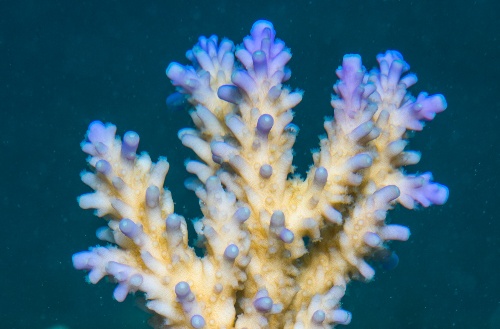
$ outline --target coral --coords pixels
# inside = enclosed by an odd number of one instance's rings
[[[371,280],[375,273],[367,259],[375,256],[390,266],[397,264],[397,256],[388,249],[388,241],[409,239],[409,228],[395,224],[385,224],[386,213],[398,203],[409,209],[447,202],[448,188],[432,181],[432,174],[406,175],[402,167],[419,163],[420,153],[406,150],[408,131],[421,131],[424,123],[446,108],[444,96],[421,93],[415,98],[406,90],[417,81],[399,52],[389,51],[377,57],[379,68],[366,72],[359,55],[346,55],[336,73],[339,79],[333,88],[335,93],[331,102],[335,116],[325,121],[326,136],[321,138],[319,150],[313,152],[313,162],[304,179],[294,173],[292,149],[299,129],[292,123],[293,109],[302,99],[302,92],[283,85],[292,74],[286,65],[292,56],[289,49],[277,38],[272,23],[258,20],[240,47],[225,39],[201,37],[187,56],[193,65],[170,64],[166,72],[178,91],[166,100],[171,105],[189,102],[195,128],[182,129],[178,134],[182,144],[195,152],[198,159],[185,162],[187,171],[196,176],[184,184],[198,196],[203,218],[193,221],[197,245],[206,252],[201,258],[188,243],[188,222],[175,212],[171,193],[163,184],[170,165],[164,157],[153,163],[147,153],[137,154],[139,135],[128,131],[121,140],[114,125],[95,121],[90,126],[82,146],[92,171],[82,173],[82,181],[96,191],[79,197],[80,208],[95,209],[97,216],[107,219],[107,226],[97,231],[98,238],[110,244],[73,255],[73,267],[90,271],[87,279],[94,284],[107,275],[117,282],[113,298],[122,302],[129,293],[144,292],[147,306],[155,315],[150,323],[157,328],[325,328],[350,322],[351,314],[341,308],[340,301],[351,279]]]

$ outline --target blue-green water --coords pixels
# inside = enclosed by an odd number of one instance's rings
[[[167,155],[172,166],[166,183],[173,192],[178,212],[189,217],[198,216],[196,198],[182,187],[184,158],[193,155],[182,148],[176,136],[177,129],[191,125],[187,113],[167,111],[164,100],[173,90],[163,72],[171,60],[186,63],[183,56],[200,34],[226,36],[238,43],[246,35],[255,20],[263,18],[273,21],[278,34],[292,50],[290,86],[305,89],[304,101],[296,108],[295,122],[301,129],[296,146],[296,163],[303,173],[310,161],[309,150],[316,147],[324,116],[332,114],[329,102],[336,69],[345,53],[361,53],[367,68],[375,65],[375,55],[390,48],[401,51],[421,80],[412,92],[443,93],[449,107],[412,140],[410,148],[422,151],[422,162],[411,171],[432,170],[436,180],[450,187],[450,199],[446,205],[413,212],[399,209],[391,213],[392,222],[407,224],[413,232],[409,242],[392,244],[400,257],[400,265],[389,273],[378,271],[374,283],[352,283],[344,300],[344,308],[353,312],[353,322],[346,328],[500,328],[499,238],[500,228],[498,212],[499,194],[500,139],[498,135],[500,103],[500,28],[498,20],[499,5],[494,1],[232,1],[164,1],[2,1],[0,12],[1,205],[0,328],[49,328],[57,324],[72,328],[147,328],[145,314],[135,306],[131,296],[122,305],[112,300],[113,285],[102,282],[96,286],[85,284],[83,272],[72,269],[71,255],[99,242],[93,233],[103,222],[77,206],[76,197],[89,190],[79,181],[79,173],[85,168],[84,155],[79,148],[88,124],[95,119],[116,123],[120,132],[135,130],[141,134],[141,150],[147,150],[152,156]]]

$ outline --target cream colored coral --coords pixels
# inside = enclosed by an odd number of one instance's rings
[[[184,218],[174,212],[174,205],[169,191],[162,186],[169,167],[165,158],[153,164],[147,154],[137,155],[138,135],[129,131],[122,140],[115,136],[116,127],[95,122],[91,125],[82,149],[90,155],[89,162],[95,171],[82,174],[82,180],[96,191],[79,197],[80,207],[96,209],[96,215],[108,219],[108,228],[98,231],[98,237],[118,247],[99,247],[73,255],[75,268],[90,270],[89,278],[93,284],[108,274],[119,282],[114,295],[121,302],[129,292],[141,291],[146,294],[147,307],[157,315],[151,323],[158,328],[262,328],[317,329],[350,322],[352,316],[339,305],[348,283],[354,278],[370,280],[375,272],[366,260],[372,253],[387,250],[386,240],[407,240],[410,232],[406,227],[385,224],[386,212],[398,202],[411,209],[417,201],[424,206],[444,203],[448,194],[444,186],[430,182],[430,174],[405,176],[400,167],[418,162],[420,156],[415,152],[404,152],[406,130],[421,130],[421,120],[428,120],[446,107],[443,97],[421,95],[415,100],[405,90],[417,80],[410,76],[402,76],[407,66],[399,53],[391,51],[379,56],[380,70],[366,73],[358,55],[347,55],[337,73],[340,80],[334,87],[336,95],[332,101],[335,117],[324,122],[327,135],[320,140],[320,149],[312,155],[314,162],[304,179],[294,174],[292,149],[299,128],[292,124],[293,109],[302,99],[302,91],[292,91],[283,85],[290,73],[285,65],[291,57],[283,42],[277,39],[271,22],[257,21],[243,46],[235,49],[229,40],[218,41],[216,37],[202,38],[188,55],[194,67],[172,63],[166,72],[179,91],[194,106],[191,114],[195,127],[181,130],[179,134],[182,144],[192,149],[199,158],[187,162],[186,169],[199,179],[188,184],[200,200],[203,217],[194,223],[200,246],[207,250],[205,257],[198,257],[188,244],[187,225]],[[234,64],[235,55],[241,64]]]

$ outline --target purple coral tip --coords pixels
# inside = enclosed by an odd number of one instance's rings
[[[259,170],[259,173],[261,177],[266,179],[271,177],[273,170],[272,166],[268,164],[265,164],[261,166]]]
[[[262,313],[266,313],[272,310],[273,302],[271,298],[269,297],[262,297],[257,299],[252,303],[257,311]]]
[[[129,131],[124,134],[121,150],[121,154],[122,158],[129,160],[134,160],[136,155],[136,153],[140,139],[139,135],[135,132],[131,131]]]
[[[259,117],[257,124],[257,130],[261,135],[266,136],[268,135],[274,124],[274,119],[271,115],[267,114],[264,114]]]
[[[261,38],[265,37],[270,38],[276,34],[273,24],[269,21],[265,20],[257,20],[253,25],[250,32],[253,38]]]
[[[243,97],[237,87],[233,85],[224,85],[218,88],[217,94],[219,98],[233,104],[239,104],[243,101]]]
[[[449,189],[445,186],[441,184],[437,183],[433,183],[427,185],[424,190],[424,193],[427,198],[432,204],[439,205],[443,205],[448,200],[449,194]]]
[[[280,238],[283,242],[288,244],[293,242],[294,238],[294,233],[288,229],[287,228],[283,228],[280,232]]]
[[[427,207],[434,204],[439,205],[445,204],[449,196],[449,191],[447,187],[438,183],[432,182],[432,175],[429,171],[419,176],[407,176],[406,181],[403,185],[405,189],[405,197],[401,200],[403,205],[411,210],[414,206],[411,201],[417,202],[424,207]]]
[[[234,261],[238,255],[239,253],[239,249],[235,244],[231,244],[227,246],[224,253],[225,258],[231,261]]]
[[[120,221],[119,226],[120,229],[124,235],[131,239],[138,237],[141,232],[141,230],[140,226],[136,224],[131,220],[127,218],[125,218]]]
[[[159,204],[160,191],[158,187],[153,185],[152,185],[148,187],[146,191],[146,203],[150,209],[158,206]]]
[[[177,283],[175,287],[175,292],[178,298],[185,298],[191,292],[190,287],[188,283],[184,281],[180,281],[182,282]]]
[[[248,207],[241,207],[237,209],[234,215],[234,217],[238,222],[242,223],[246,221],[250,216],[250,211]]]
[[[180,64],[176,62],[171,62],[168,66],[166,70],[166,74],[168,78],[177,83],[179,83],[182,79],[184,77],[185,71],[184,67]]]
[[[167,218],[166,220],[166,224],[167,230],[172,231],[178,230],[180,228],[181,224],[181,217],[178,215],[174,214],[170,214]]]
[[[112,170],[111,166],[109,162],[105,160],[100,160],[95,164],[96,171],[104,175],[108,175]]]
[[[204,327],[205,325],[205,321],[203,317],[203,316],[196,314],[191,317],[191,326],[196,329],[199,329]]]
[[[349,312],[344,310],[338,309],[339,310],[334,310],[331,316],[335,324],[336,323],[346,325],[350,323],[352,318],[352,314]]]
[[[320,324],[325,320],[326,316],[325,312],[322,310],[318,310],[314,312],[311,321],[312,319],[312,322],[319,325]]]
[[[439,94],[430,96],[425,92],[419,94],[413,106],[413,109],[416,113],[417,118],[420,120],[424,120],[428,121],[433,120],[436,114],[442,112],[447,108],[447,104],[446,100],[443,95]]]
[[[83,151],[87,153],[95,156],[97,153],[101,154],[105,153],[112,144],[114,140],[116,131],[116,126],[109,124],[104,124],[100,121],[93,121],[89,126],[86,137],[90,143],[84,142],[82,143],[82,147]]]
[[[323,188],[325,185],[327,181],[328,177],[328,172],[326,168],[322,167],[318,167],[315,172],[314,177],[314,185],[318,186],[319,188]]]
[[[90,260],[93,253],[88,251],[84,251],[73,254],[72,259],[72,261],[74,268],[79,270],[83,269],[88,270],[92,268],[92,267],[89,263]]]

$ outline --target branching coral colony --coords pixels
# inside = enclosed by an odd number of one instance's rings
[[[199,198],[203,217],[193,225],[207,253],[199,258],[188,244],[186,220],[175,212],[171,192],[163,187],[169,165],[165,157],[153,163],[147,153],[136,154],[140,136],[134,132],[127,132],[122,140],[115,135],[116,126],[95,121],[91,124],[82,147],[93,170],[82,174],[82,181],[96,191],[79,197],[80,208],[95,209],[97,216],[106,218],[108,226],[97,231],[98,238],[109,243],[106,247],[97,247],[73,255],[73,267],[90,271],[87,279],[94,284],[106,275],[118,282],[113,298],[122,302],[130,292],[144,291],[148,307],[155,315],[150,322],[156,328],[325,328],[350,322],[352,315],[339,306],[349,280],[356,277],[371,280],[375,271],[365,260],[375,253],[384,253],[390,240],[408,240],[410,230],[403,226],[385,223],[386,212],[398,203],[409,209],[447,202],[448,191],[445,186],[432,182],[432,174],[406,175],[401,167],[419,163],[419,152],[405,151],[407,131],[421,131],[424,123],[446,108],[444,96],[421,93],[415,98],[405,90],[418,81],[414,74],[402,75],[410,69],[397,50],[378,55],[379,68],[366,72],[359,55],[346,55],[336,73],[340,80],[333,87],[335,94],[331,102],[335,117],[324,122],[327,137],[321,138],[319,151],[313,153],[314,162],[304,179],[292,175],[292,149],[298,130],[292,122],[292,109],[301,101],[302,93],[282,85],[292,75],[286,65],[292,56],[283,41],[275,38],[275,31],[270,21],[256,21],[240,47],[225,38],[219,43],[216,36],[202,37],[187,55],[193,66],[171,63],[166,72],[179,93],[194,106],[191,116],[196,127],[183,129],[178,134],[183,145],[193,150],[199,159],[186,162],[186,170],[197,177],[186,184]],[[388,262],[394,261],[390,252],[386,252]]]

